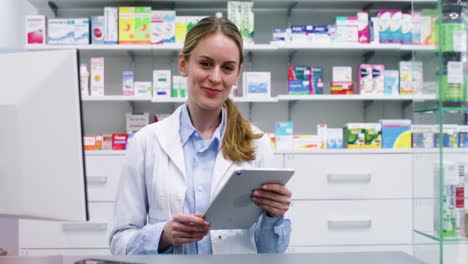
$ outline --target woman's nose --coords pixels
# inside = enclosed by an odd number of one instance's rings
[[[218,68],[214,68],[211,72],[209,76],[209,80],[214,83],[219,83],[221,80],[220,69]]]

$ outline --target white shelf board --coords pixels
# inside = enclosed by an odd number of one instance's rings
[[[278,102],[278,100],[276,97],[264,98],[246,97],[231,97],[231,99],[235,102],[244,102],[248,103],[255,102]]]
[[[402,95],[361,95],[357,94],[347,95],[337,95],[324,94],[320,95],[278,95],[277,97],[279,101],[298,101],[302,100],[306,101],[310,100],[311,101],[360,101],[371,100],[394,101],[403,101],[407,100],[409,101],[414,99],[421,100],[426,100],[435,99],[435,96],[427,95],[429,96],[424,96]]]
[[[124,155],[126,154],[126,150],[87,150],[86,152],[85,150],[85,155],[88,156],[102,156],[119,155]]]
[[[186,102],[186,98],[174,98],[170,97],[164,98],[158,97],[160,98],[154,98],[153,97],[152,102],[157,103],[184,103]]]
[[[283,150],[274,150],[274,153],[279,154],[309,154],[307,153],[314,154],[411,154],[413,149],[350,149],[344,148],[342,149],[305,149]]]
[[[389,50],[420,51],[435,51],[436,47],[432,45],[411,45],[389,44],[376,44],[370,43],[368,44],[352,43],[293,43],[289,43],[285,44],[270,44],[276,46],[280,50]]]
[[[109,95],[107,96],[84,96],[82,97],[82,101],[129,101],[145,101],[150,102],[151,100],[151,98],[150,97],[146,97],[140,96],[142,97],[135,96],[131,96],[115,95],[113,96]]]

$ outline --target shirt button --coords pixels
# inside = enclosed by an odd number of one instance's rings
[[[199,192],[203,191],[203,187],[204,186],[200,185],[197,187],[198,191],[201,191]]]

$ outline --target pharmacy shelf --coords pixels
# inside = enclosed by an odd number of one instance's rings
[[[170,97],[164,98],[158,97],[160,98],[153,98],[151,101],[155,103],[185,103],[186,99],[187,98],[174,98]]]
[[[273,102],[278,102],[278,99],[275,97],[264,98],[246,97],[234,97],[230,98],[235,102],[242,103],[257,103],[266,102],[264,103]],[[186,98],[153,98],[152,102],[159,103],[184,103],[186,100]]]
[[[413,153],[416,154],[423,154],[427,153],[438,154],[440,153],[440,149],[438,148],[413,148]],[[443,148],[443,153],[453,153],[468,154],[468,148]]]
[[[341,101],[372,101],[376,100],[387,101],[394,101],[429,100],[435,100],[435,95],[382,95],[361,95],[357,94],[349,95],[337,95],[323,94],[321,95],[278,95],[277,97],[279,101]]]
[[[270,44],[276,47],[280,50],[372,50],[395,51],[395,50],[402,51],[436,51],[436,46],[430,45],[411,45],[389,44],[375,44],[371,43],[367,44],[353,43],[305,43],[301,44],[297,43],[289,43],[285,44]]]
[[[274,150],[274,154],[412,154],[412,148],[406,149],[350,149],[344,148],[342,149],[304,149],[282,150]]]
[[[270,51],[283,50],[287,51],[300,50],[372,50],[397,51],[435,51],[437,47],[429,45],[410,45],[388,44],[370,44],[348,43],[316,44],[303,44],[290,43],[286,44],[260,44],[246,45],[244,48],[245,51]],[[52,50],[75,49],[82,51],[125,51],[158,52],[168,52],[181,51],[183,44],[163,44],[159,45],[141,44],[85,44],[83,45],[26,45],[24,49],[31,50]]]
[[[84,96],[82,97],[82,101],[96,101],[100,102],[107,101],[130,101],[128,102],[135,101],[143,101],[150,102],[152,98],[148,97],[144,97],[130,96],[126,96],[120,95],[122,96],[117,95],[111,96],[112,95],[108,95],[106,96]]]
[[[86,152],[85,150],[85,155],[94,156],[102,156],[119,155],[125,155],[126,153],[126,151],[124,150],[87,150]]]

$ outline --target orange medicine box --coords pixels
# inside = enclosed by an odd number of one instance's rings
[[[92,150],[102,150],[103,137],[101,136],[84,136],[84,149],[85,151]]]
[[[135,7],[119,7],[119,34],[118,36],[119,40],[119,44],[134,44],[136,40],[135,31]]]

